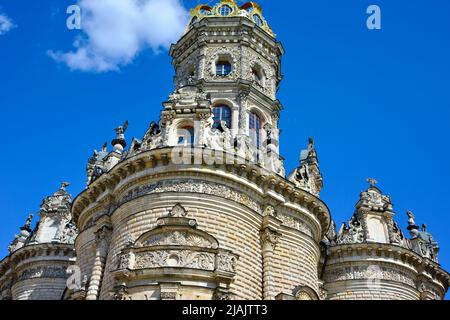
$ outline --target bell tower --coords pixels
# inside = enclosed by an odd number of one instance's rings
[[[235,152],[244,158],[261,164],[266,168],[280,175],[285,176],[282,160],[279,155],[278,132],[278,122],[282,106],[276,98],[276,93],[281,81],[281,58],[284,52],[282,45],[276,41],[275,36],[264,17],[260,6],[252,2],[240,6],[233,0],[221,0],[215,6],[200,5],[191,10],[191,20],[184,35],[170,50],[175,70],[175,91],[164,105],[160,126],[164,134],[163,143],[169,146],[192,143],[196,146]],[[269,161],[262,155],[269,155]]]

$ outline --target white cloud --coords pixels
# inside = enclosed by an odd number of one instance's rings
[[[0,14],[0,35],[2,35],[8,32],[13,28],[15,27],[15,26],[10,18],[4,14]]]
[[[75,49],[69,52],[53,51],[48,51],[48,55],[56,61],[65,63],[70,69],[75,70],[99,72],[116,71],[122,66],[130,64],[141,51],[150,48],[156,53],[163,49],[168,49],[172,43],[176,42],[186,28],[189,18],[188,12],[183,6],[179,0],[79,0],[78,4],[81,8],[82,15],[81,20],[82,36],[75,39],[74,44]]]

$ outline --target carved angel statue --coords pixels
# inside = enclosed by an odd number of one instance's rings
[[[317,158],[317,153],[314,147],[315,143],[314,139],[310,137],[308,143],[308,149],[309,153],[308,154],[308,158]]]
[[[28,217],[24,226],[24,228],[28,230],[29,229],[30,229],[33,217],[33,214],[30,214]]]
[[[114,129],[117,135],[117,139],[123,139],[125,138],[124,135],[128,127],[128,121],[124,121],[126,122],[121,126],[118,127]]]
[[[417,226],[414,219],[415,219],[415,218],[412,212],[408,210],[406,213],[408,217],[408,225],[411,226]]]

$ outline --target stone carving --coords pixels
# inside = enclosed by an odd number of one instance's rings
[[[400,270],[386,267],[382,266],[378,268],[373,268],[373,266],[351,266],[340,269],[331,270],[325,274],[326,282],[344,281],[346,280],[369,279],[389,280],[400,282],[414,287],[415,285],[412,275],[408,275],[407,273]]]
[[[256,53],[253,49],[245,47],[244,46],[242,55],[246,62],[245,64],[245,73],[244,78],[248,80],[252,81],[256,88],[260,90],[264,93],[271,97],[275,97],[276,89],[276,79],[275,74],[274,67],[261,58],[261,55]],[[254,78],[254,72],[257,71],[260,73],[260,81],[256,81]]]
[[[186,217],[187,215],[187,210],[179,204],[177,204],[170,210],[169,215],[171,217]]]
[[[171,233],[164,233],[155,235],[150,238],[143,244],[149,246],[191,246],[205,248],[215,248],[218,246],[207,239],[199,235],[182,231],[175,231]]]
[[[232,144],[232,134],[225,121],[221,121],[217,129],[213,128],[214,119],[212,114],[208,121],[204,122],[203,133],[203,138],[204,146],[210,149],[222,151],[233,151]]]
[[[196,89],[197,91],[179,89],[173,93],[169,95],[169,102],[176,104],[180,104],[184,105],[193,104],[197,101],[204,101],[209,99],[208,94],[205,93]]]
[[[345,223],[342,224],[341,228],[338,233],[336,243],[339,244],[344,244],[361,243],[365,241],[364,235],[363,228],[356,214],[350,220],[348,225]]]
[[[15,235],[14,240],[9,244],[8,249],[9,252],[12,253],[18,250],[24,246],[29,240],[32,233],[31,224],[33,216],[33,214],[30,214],[27,219],[23,227],[19,228],[21,230],[19,235]]]
[[[219,253],[217,256],[217,269],[221,271],[231,272],[235,272],[236,271],[237,261],[238,260],[236,256],[230,253]]]
[[[212,271],[214,270],[214,253],[199,252],[188,250],[162,250],[164,251],[159,251],[136,253],[134,269],[160,268],[165,267],[171,267],[188,268]]]
[[[125,138],[125,133],[127,130],[129,124],[126,120],[123,125],[116,128],[114,130],[116,133],[116,138],[112,140],[111,144],[114,148],[114,152],[115,151],[119,153],[122,153],[124,149],[127,145]]]
[[[207,68],[205,76],[206,80],[231,80],[236,81],[241,75],[240,51],[238,47],[230,47],[224,46],[219,48],[209,47],[206,54],[207,58]],[[232,66],[232,71],[228,76],[222,77],[217,76],[215,68],[216,62],[218,62],[220,58],[227,58]]]
[[[198,59],[196,54],[192,54],[189,58],[184,60],[181,64],[176,67],[176,77],[175,82],[177,89],[188,85],[193,85],[199,77],[198,72]]]
[[[68,194],[66,189],[70,184],[64,181],[61,185],[60,189],[51,196],[45,198],[41,205],[40,212],[39,212],[41,216],[56,216],[62,218],[70,218],[71,200],[71,196]]]
[[[76,238],[78,234],[78,230],[74,222],[70,221],[59,233],[55,238],[59,240],[60,243],[74,244]]]
[[[306,234],[307,235],[312,237],[313,235],[311,228],[307,226],[304,222],[299,219],[293,217],[288,215],[282,214],[277,214],[276,217],[280,220],[281,220],[283,225],[293,229],[297,230]]]
[[[265,228],[265,229],[261,231],[261,243],[264,251],[265,250],[274,250],[279,241],[280,237],[281,239],[281,234],[269,228]]]
[[[118,269],[126,269],[130,267],[131,259],[131,253],[129,252],[123,253],[125,254],[120,255],[119,260]]]
[[[248,196],[227,186],[205,181],[187,179],[189,180],[180,180],[164,181],[141,186],[137,187],[130,191],[120,199],[119,204],[120,205],[144,195],[168,192],[179,192],[198,193],[217,196],[237,202],[261,214],[262,210],[260,204]]]
[[[163,141],[162,132],[159,125],[152,121],[142,141],[142,146],[141,144],[140,151],[143,151],[142,152],[159,148],[163,146]]]
[[[220,288],[216,288],[213,294],[212,299],[212,300],[223,301],[227,301],[232,300],[232,296],[227,290]]]
[[[66,270],[66,268],[58,266],[48,266],[44,267],[39,267],[31,269],[28,269],[22,272],[18,277],[17,281],[22,281],[30,279],[43,278],[51,278],[55,279],[59,278],[66,279],[68,276]]]
[[[160,295],[161,300],[176,300],[177,296],[177,293],[175,292],[161,292]]]
[[[88,163],[86,168],[87,178],[87,185],[89,185],[103,174],[108,171],[106,164],[106,158],[108,155],[107,143],[104,143],[101,151],[94,150],[93,155],[89,158]]]
[[[314,140],[310,137],[309,142],[308,149],[301,152],[300,159],[300,166],[297,168],[289,175],[288,180],[292,182],[299,188],[309,192],[318,197],[323,186],[323,182],[321,172],[320,174],[319,164],[316,151],[314,147]]]
[[[264,217],[269,216],[271,216],[276,217],[276,213],[274,207],[270,205],[268,205],[264,210],[263,215]]]

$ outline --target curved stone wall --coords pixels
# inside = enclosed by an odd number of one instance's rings
[[[323,235],[323,226],[329,218],[328,210],[321,201],[305,192],[291,187],[290,193],[284,193],[277,183],[285,189],[291,185],[284,179],[273,177],[270,184],[268,180],[248,179],[248,173],[236,174],[233,166],[219,167],[214,170],[197,166],[176,166],[168,164],[149,168],[140,162],[140,170],[128,170],[116,175],[114,185],[109,181],[109,188],[96,187],[79,196],[75,201],[76,215],[80,232],[76,242],[78,262],[83,274],[90,277],[95,266],[96,238],[95,232],[100,228],[99,220],[108,219],[111,230],[103,272],[98,291],[100,299],[112,299],[118,283],[113,271],[117,269],[120,255],[130,241],[155,228],[158,218],[166,217],[175,205],[180,204],[187,210],[187,217],[196,220],[199,229],[217,239],[220,249],[228,250],[239,257],[236,267],[236,273],[229,289],[230,298],[239,299],[250,299],[275,298],[279,293],[291,294],[300,286],[308,286],[318,293],[319,289],[317,268],[320,254],[318,243]],[[177,298],[211,299],[211,290],[191,282],[185,282]],[[128,295],[135,299],[162,298],[158,295],[157,283],[152,285],[146,278],[141,287],[128,288]],[[273,248],[272,257],[264,260],[262,232],[267,227],[279,235]],[[120,172],[120,163],[113,171]],[[89,195],[94,189],[95,195]],[[97,259],[97,266],[102,264]]]
[[[442,299],[446,291],[448,274],[442,271],[437,264],[404,248],[390,244],[367,243],[349,245],[330,246],[324,272],[324,285],[327,292],[327,299],[334,300],[408,300],[431,299]]]
[[[67,287],[67,280],[70,276],[67,272],[67,268],[75,263],[75,252],[72,245],[60,244],[40,244],[24,247],[15,252],[11,257],[11,265],[15,275],[12,282],[11,291],[13,300],[61,300],[64,292]]]

